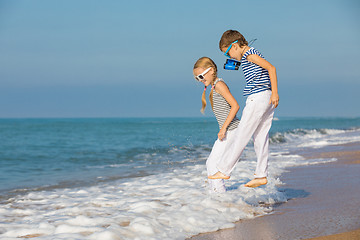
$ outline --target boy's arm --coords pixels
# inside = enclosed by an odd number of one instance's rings
[[[255,54],[251,54],[247,56],[247,60],[254,63],[267,70],[268,70],[271,84],[272,95],[271,96],[269,104],[272,103],[276,109],[277,105],[278,107],[279,101],[278,89],[277,80],[276,69],[271,63],[266,60]]]
[[[218,134],[218,138],[221,140],[225,138],[226,134],[227,128],[236,115],[240,107],[236,100],[230,92],[226,84],[220,81],[216,84],[215,89],[217,90],[215,91],[222,95],[229,104],[230,104],[231,108],[229,113],[223,125]]]

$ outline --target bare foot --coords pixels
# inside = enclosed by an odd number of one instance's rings
[[[246,184],[245,183],[245,187],[249,187],[253,188],[263,185],[267,184],[267,178],[265,177],[263,178],[256,178],[250,181]]]
[[[218,171],[216,174],[209,176],[207,177],[210,179],[229,179],[230,177],[231,176],[227,176],[222,173]]]

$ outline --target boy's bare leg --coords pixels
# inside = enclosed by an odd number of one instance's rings
[[[208,176],[209,179],[229,179],[230,177],[231,176],[227,176],[222,173],[219,171],[213,175]]]
[[[253,188],[263,185],[267,184],[267,178],[265,177],[261,178],[256,178],[252,180],[245,184],[245,187],[249,187]]]

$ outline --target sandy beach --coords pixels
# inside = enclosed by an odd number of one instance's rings
[[[244,220],[237,222],[234,228],[221,230],[211,233],[200,234],[191,238],[193,240],[218,240],[222,239],[233,240],[288,240],[303,239],[326,240],[342,239],[351,240],[360,239],[360,193],[359,189],[360,181],[360,142],[348,144],[329,146],[321,148],[308,150],[304,149],[297,153],[309,159],[324,158],[337,158],[338,161],[331,163],[298,167],[292,168],[280,178],[286,184],[280,188],[291,198],[286,203],[275,206],[272,214],[249,220]]]

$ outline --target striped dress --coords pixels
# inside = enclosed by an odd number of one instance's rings
[[[267,70],[263,68],[258,65],[247,60],[246,56],[253,54],[255,54],[265,59],[260,52],[252,47],[247,51],[246,51],[241,60],[241,64],[244,74],[246,81],[246,85],[244,89],[243,94],[244,96],[248,96],[255,93],[261,92],[267,90],[271,90],[271,84],[269,74]]]
[[[218,93],[214,90],[213,93],[213,111],[217,120],[219,125],[219,129],[221,129],[227,118],[231,108],[231,106],[222,95]],[[227,129],[227,130],[231,130],[236,129],[239,123],[239,119],[235,116],[234,118],[229,125]],[[225,82],[221,79],[217,79],[214,84],[214,88],[215,86],[219,81]]]

